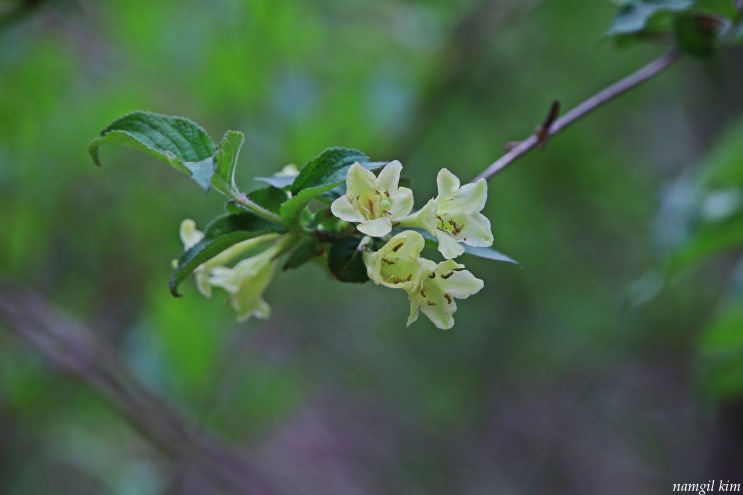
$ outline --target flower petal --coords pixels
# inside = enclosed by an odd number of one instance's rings
[[[357,207],[349,201],[348,196],[344,195],[336,199],[331,205],[331,211],[333,215],[345,221],[355,223],[365,221],[365,218]]]
[[[487,197],[487,185],[484,179],[480,179],[475,184],[467,184],[459,189],[451,195],[449,201],[442,202],[440,211],[446,213],[453,212],[479,212],[484,208]]]
[[[380,172],[375,181],[376,188],[380,191],[391,191],[397,189],[402,168],[401,163],[396,160],[388,163]]]
[[[451,259],[460,256],[464,251],[464,247],[452,236],[448,232],[438,230],[436,234],[438,241],[438,251],[447,259]]]
[[[481,214],[474,214],[464,221],[464,225],[460,233],[457,237],[466,244],[475,247],[487,247],[492,245],[494,239],[491,230],[491,225],[488,218]]]
[[[408,327],[418,319],[419,314],[420,304],[417,299],[410,298],[410,312],[406,324]]]
[[[357,225],[357,229],[364,234],[374,237],[381,237],[388,234],[392,228],[391,220],[388,216],[365,221]]]
[[[421,310],[437,328],[445,330],[452,328],[454,323],[453,313],[457,310],[456,303],[453,301],[444,305],[420,305]]]
[[[389,200],[391,204],[389,210],[390,216],[393,221],[396,221],[408,215],[412,209],[414,204],[413,191],[408,188],[402,187],[394,191],[389,191]]]
[[[373,193],[375,185],[376,178],[372,172],[364,168],[357,162],[350,167],[347,173],[347,177],[346,181],[347,185],[347,196],[352,198],[358,195],[365,195]]]
[[[438,198],[441,198],[451,196],[460,186],[460,180],[452,173],[448,169],[444,168],[438,172],[437,178]]]

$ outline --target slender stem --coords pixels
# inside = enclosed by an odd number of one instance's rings
[[[555,121],[548,130],[550,136],[555,135],[577,120],[622,94],[659,74],[679,59],[681,53],[677,49],[673,49],[621,80],[611,85],[587,99]],[[513,147],[476,177],[472,182],[482,179],[489,179],[518,158],[536,146],[539,142],[538,136],[534,134]]]
[[[231,196],[233,200],[260,216],[279,225],[284,225],[283,219],[279,215],[264,208],[251,200],[245,195],[241,193],[238,193]]]

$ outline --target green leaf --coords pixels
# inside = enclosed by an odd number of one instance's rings
[[[704,183],[707,187],[718,188],[735,186],[743,187],[743,120],[727,130],[722,138],[717,143],[705,161],[703,176]]]
[[[324,187],[332,184],[336,186],[345,180],[347,171],[350,166],[357,162],[363,165],[368,163],[367,168],[371,167],[378,168],[387,163],[369,163],[369,158],[362,152],[354,149],[336,147],[325,150],[317,157],[306,164],[292,183],[291,190],[293,194],[297,194],[301,190],[309,188]]]
[[[738,16],[738,11],[734,0],[695,0],[693,11],[697,13],[702,13],[721,16],[730,21],[735,21]]]
[[[717,399],[722,399],[740,395],[743,391],[743,331],[743,304],[739,301],[721,312],[705,330],[702,336],[699,354],[699,368],[702,385],[708,394]]]
[[[320,247],[318,239],[314,237],[304,237],[293,250],[289,256],[283,267],[283,270],[295,269],[322,254],[322,248]]]
[[[274,213],[278,213],[282,204],[286,202],[289,198],[288,192],[278,188],[269,186],[268,187],[255,190],[247,194],[248,198],[256,203],[260,206]]]
[[[465,244],[464,247],[464,253],[481,258],[494,261],[509,263],[521,266],[519,262],[508,256],[490,247],[473,247]]]
[[[622,6],[610,25],[606,33],[607,36],[612,36],[639,33],[646,29],[652,21],[658,21],[657,17],[668,13],[685,11],[691,8],[694,4],[693,0],[636,0]]]
[[[178,260],[176,269],[172,272],[169,284],[171,294],[176,297],[181,297],[177,290],[181,282],[189,275],[200,265],[237,243],[258,236],[246,231],[237,231],[214,238],[204,239],[185,252]]]
[[[280,176],[256,177],[254,180],[268,184],[273,187],[281,189],[285,189],[293,183],[297,176],[297,175],[284,175]]]
[[[336,183],[323,186],[304,189],[298,194],[281,205],[279,212],[286,226],[290,229],[298,228],[301,223],[302,215],[305,209],[310,202],[325,192],[337,187]]]
[[[282,233],[286,231],[280,226],[252,213],[246,212],[244,213],[223,215],[215,218],[204,228],[204,239],[211,239],[230,233],[237,231],[245,231],[261,235],[269,233]]]
[[[336,279],[342,282],[355,283],[362,283],[369,280],[364,262],[362,252],[357,249],[361,240],[359,237],[344,237],[334,242],[328,254],[328,267]]]
[[[685,244],[671,255],[668,262],[668,267],[672,274],[708,258],[743,246],[743,212],[739,212],[722,221],[705,224],[699,228],[689,242]]]
[[[176,269],[172,273],[169,286],[172,294],[177,297],[181,296],[177,291],[178,285],[200,265],[219,254],[226,249],[239,242],[271,233],[282,233],[284,229],[273,223],[251,213],[242,213],[231,215],[224,215],[216,218],[208,224],[204,231],[204,239],[185,252],[178,260]]]
[[[739,22],[738,24],[732,27],[731,31],[731,35],[730,44],[736,45],[743,44],[743,22]]]
[[[215,187],[229,196],[233,195],[238,192],[235,182],[235,169],[240,150],[245,140],[244,134],[240,131],[228,130],[224,135],[218,146],[215,157],[216,165],[216,172],[212,180]]]
[[[388,162],[370,162],[368,156],[357,150],[337,147],[327,149],[304,166],[290,188],[295,196],[283,204],[280,210],[281,217],[289,228],[295,228],[299,226],[303,211],[312,200],[344,183],[346,178],[347,172],[351,165],[358,163],[369,170],[375,170],[384,166]]]
[[[100,136],[91,141],[88,148],[95,163],[100,166],[99,147],[104,143],[114,143],[127,145],[143,151],[188,175],[205,191],[209,190],[212,177],[216,169],[213,159],[215,147],[210,137],[202,127],[188,119],[181,117],[165,115],[142,111],[135,111],[116,120],[101,132]]]

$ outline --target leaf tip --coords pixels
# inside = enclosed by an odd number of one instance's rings
[[[100,167],[101,165],[98,149],[99,149],[99,137],[95,137],[89,144],[88,147],[88,151],[95,165]]]

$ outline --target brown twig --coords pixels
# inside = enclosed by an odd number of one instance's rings
[[[0,323],[38,352],[51,364],[62,371],[75,375],[87,383],[102,396],[136,429],[150,442],[177,462],[187,464],[188,468],[203,475],[217,485],[219,493],[255,495],[272,495],[282,493],[265,475],[232,448],[221,441],[203,434],[177,411],[154,394],[142,383],[114,349],[102,338],[80,324],[55,311],[39,294],[11,283],[0,283]]]
[[[549,129],[549,136],[555,135],[577,120],[622,94],[659,74],[675,62],[680,57],[680,53],[677,49],[673,49],[630,75],[611,85],[584,101],[555,121]],[[521,156],[529,151],[541,142],[539,133],[536,133],[512,147],[502,156],[476,177],[472,182],[482,179],[489,179]]]

